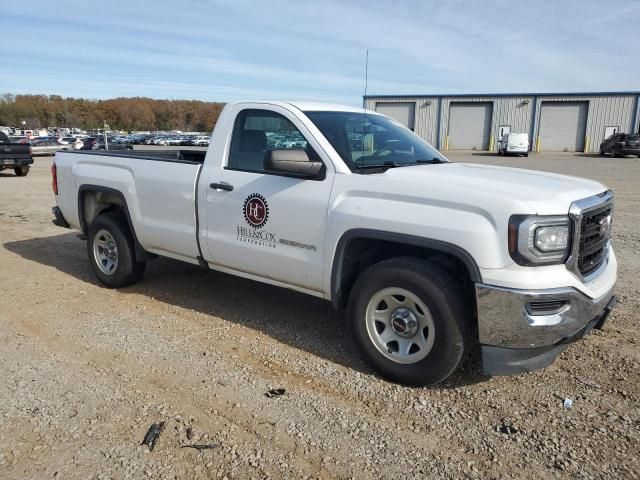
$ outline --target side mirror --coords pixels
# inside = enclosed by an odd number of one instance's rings
[[[310,160],[305,150],[295,149],[277,149],[268,151],[267,150],[264,161],[264,167],[266,171],[284,174],[301,178],[313,178],[319,175],[323,166],[322,162]]]

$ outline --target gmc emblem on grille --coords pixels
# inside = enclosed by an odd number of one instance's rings
[[[600,228],[600,232],[603,236],[604,235],[608,233],[610,228],[610,216],[607,216],[602,218],[599,222]]]

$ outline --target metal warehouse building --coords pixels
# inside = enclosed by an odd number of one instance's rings
[[[386,114],[398,120],[440,150],[481,150],[496,151],[498,139],[505,133],[528,133],[531,140],[531,151],[598,152],[601,141],[616,132],[628,133],[640,131],[640,91],[632,92],[541,94],[420,95],[397,95],[365,96],[364,101],[366,108]]]

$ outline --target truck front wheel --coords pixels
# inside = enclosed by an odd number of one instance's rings
[[[29,171],[29,167],[15,167],[14,170],[15,175],[21,177],[25,176],[27,175]]]
[[[126,221],[120,212],[108,212],[97,217],[89,227],[87,245],[88,258],[92,268],[99,281],[109,288],[119,288],[135,283],[143,276],[146,264],[135,260],[134,247],[134,242]]]
[[[375,369],[384,377],[403,384],[418,385],[431,385],[441,382],[452,374],[460,363],[466,348],[470,346],[470,306],[463,293],[462,287],[441,267],[434,263],[419,258],[395,258],[383,261],[369,268],[358,278],[350,296],[349,310],[355,336],[360,347]]]

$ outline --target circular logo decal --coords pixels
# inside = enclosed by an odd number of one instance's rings
[[[255,193],[246,198],[244,204],[243,211],[245,219],[249,225],[255,228],[260,228],[265,225],[268,219],[269,211],[267,203],[264,197],[259,194]]]

